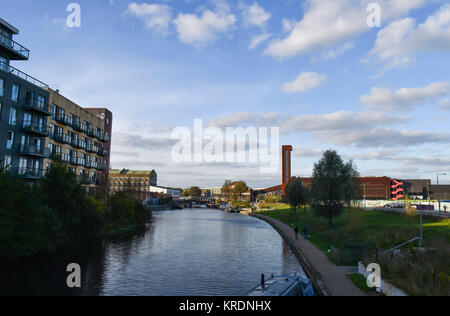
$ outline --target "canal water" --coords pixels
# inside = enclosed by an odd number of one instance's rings
[[[261,273],[272,274],[304,274],[296,257],[278,233],[269,225],[263,221],[239,214],[230,214],[218,210],[202,209],[185,209],[187,210],[155,212],[151,221],[146,228],[125,236],[95,241],[82,247],[12,265],[1,266],[0,277],[0,294],[7,295],[150,295],[158,296],[177,295],[207,296],[211,295],[226,296],[242,295],[259,283]],[[78,263],[82,270],[82,289],[68,289],[66,285],[66,266],[71,263]]]

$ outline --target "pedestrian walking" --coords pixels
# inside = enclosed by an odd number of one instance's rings
[[[308,227],[305,225],[303,229],[304,238],[307,239],[308,239]]]
[[[299,231],[297,226],[295,225],[294,227],[295,239],[298,240],[298,235]]]

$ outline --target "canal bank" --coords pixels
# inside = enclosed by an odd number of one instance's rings
[[[250,214],[250,216],[260,219],[270,224],[282,237],[286,241],[301,263],[306,274],[311,280],[318,295],[327,296],[366,296],[366,294],[355,285],[348,277],[344,271],[329,261],[326,255],[314,245],[300,236],[295,241],[295,235],[292,228],[280,221],[273,218],[258,214]]]

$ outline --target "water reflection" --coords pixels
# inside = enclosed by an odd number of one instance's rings
[[[32,295],[241,295],[258,283],[261,273],[276,274],[297,272],[302,273],[301,267],[291,250],[274,229],[264,222],[256,219],[238,214],[228,214],[220,211],[200,209],[179,211],[157,212],[145,229],[119,238],[93,241],[83,247],[68,250],[49,256],[44,256],[16,265],[3,265],[0,272],[1,284],[0,294],[5,295],[27,294]],[[64,267],[73,262],[78,263],[82,268],[82,288],[78,290],[68,289],[65,285],[67,274]]]

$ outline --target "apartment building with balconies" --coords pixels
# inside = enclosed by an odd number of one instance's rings
[[[4,20],[0,18],[0,159],[1,167],[9,170],[22,176],[28,180],[40,179],[44,172],[44,159],[48,154],[45,145],[46,138],[50,135],[47,127],[47,121],[50,116],[48,105],[49,98],[48,85],[12,66],[10,62],[23,61],[28,61],[31,52],[13,39],[20,31]]]
[[[48,89],[49,93],[49,137],[46,142],[46,149],[49,154],[49,158],[45,160],[46,168],[54,161],[61,161],[68,164],[69,167],[77,176],[78,181],[92,194],[102,195],[107,194],[110,159],[112,124],[112,113],[105,108],[84,108],[62,95],[56,90]]]

